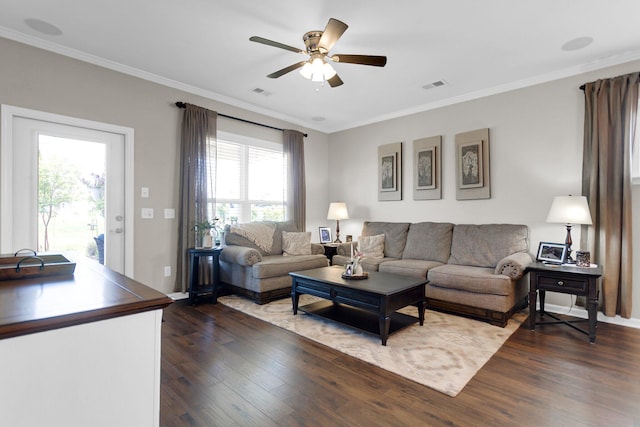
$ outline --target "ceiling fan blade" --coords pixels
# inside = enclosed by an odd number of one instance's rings
[[[340,54],[336,54],[328,58],[336,62],[345,63],[349,63],[367,65],[383,67],[386,65],[387,60],[386,56],[357,55]]]
[[[327,80],[329,84],[332,88],[339,86],[343,84],[343,82],[340,77],[337,74],[333,76],[333,77],[328,80]]]
[[[253,36],[248,39],[251,41],[267,45],[291,51],[297,53],[305,54],[307,53],[303,50],[274,41],[257,36]]]
[[[271,74],[267,75],[267,77],[272,78],[277,78],[281,76],[297,69],[303,66],[308,61],[302,61],[300,62],[284,68]]]
[[[324,53],[328,53],[348,27],[348,25],[334,18],[330,18],[326,27],[318,43],[318,48]]]

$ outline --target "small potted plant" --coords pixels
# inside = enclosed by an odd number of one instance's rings
[[[218,218],[215,218],[211,220],[194,221],[192,229],[195,233],[196,239],[196,245],[201,243],[201,247],[208,248],[213,247],[213,243],[212,230],[215,231]]]

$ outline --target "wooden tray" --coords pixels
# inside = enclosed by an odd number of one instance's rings
[[[60,254],[38,254],[34,251],[28,249],[28,252],[23,251],[19,251],[14,254],[6,255],[0,255],[0,281],[7,280],[23,279],[36,277],[57,276],[68,276],[73,275],[76,264]]]
[[[369,273],[365,272],[361,275],[348,275],[342,274],[342,278],[348,280],[359,280],[368,279],[368,274]]]

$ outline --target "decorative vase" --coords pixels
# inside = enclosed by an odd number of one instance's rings
[[[210,233],[207,233],[203,236],[202,241],[202,247],[205,248],[209,248],[213,247],[213,241],[212,237]]]

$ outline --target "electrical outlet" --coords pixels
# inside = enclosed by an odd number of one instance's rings
[[[171,266],[164,266],[164,276],[166,277],[170,277],[171,275]]]

